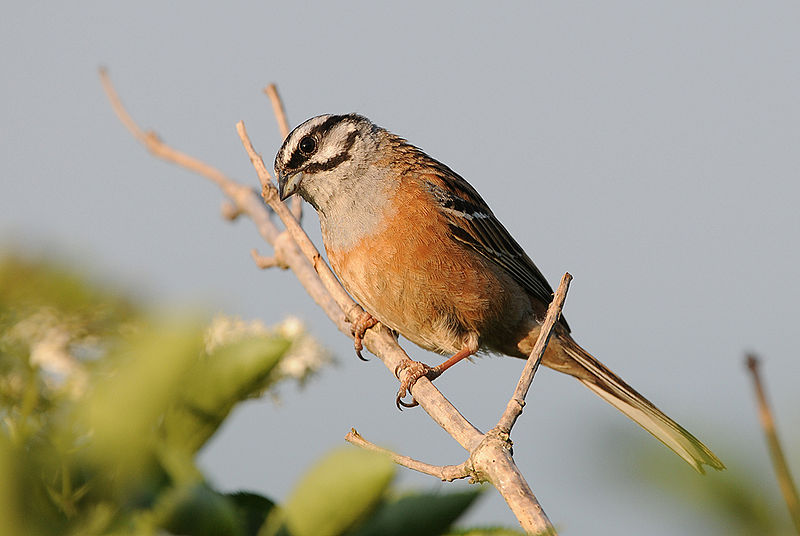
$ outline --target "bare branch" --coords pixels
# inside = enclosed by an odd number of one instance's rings
[[[351,321],[355,319],[351,311],[364,312],[352,299],[341,286],[332,271],[322,259],[321,255],[315,246],[286,206],[280,201],[277,188],[272,184],[270,175],[261,156],[255,150],[248,136],[243,122],[239,121],[236,127],[243,144],[257,173],[262,186],[262,196],[264,200],[275,212],[285,225],[287,230],[314,267],[328,291],[332,295],[343,311],[348,312],[348,316]]]
[[[406,456],[397,454],[389,450],[377,446],[365,439],[355,429],[351,429],[351,431],[345,436],[345,440],[355,445],[365,449],[383,453],[389,455],[395,463],[416,471],[436,477],[443,481],[451,481],[472,476],[472,472],[469,466],[469,462],[465,462],[459,465],[438,466],[425,463]]]
[[[469,460],[477,479],[491,482],[505,500],[523,528],[530,534],[543,535],[557,535],[556,531],[535,496],[532,490],[516,465],[511,454],[511,444],[507,433],[501,431],[496,427],[486,434],[481,444],[472,453]]]
[[[128,129],[153,155],[186,168],[210,179],[226,194],[241,211],[253,220],[261,236],[273,246],[310,295],[342,333],[350,335],[350,330],[344,312],[326,289],[312,264],[293,240],[278,240],[283,233],[271,220],[269,210],[252,188],[237,183],[215,168],[169,147],[154,134],[146,136],[124,108],[105,70],[100,71],[101,80],[114,110]],[[482,437],[481,433],[465,419],[427,379],[423,378],[415,384],[414,394],[431,417],[467,450],[479,444]],[[393,371],[399,363],[408,357],[388,330],[375,327],[366,333],[364,341],[368,350],[381,358],[387,368]],[[324,264],[316,249],[295,220],[295,227],[312,247],[317,264]],[[281,203],[279,211],[286,217],[289,211]],[[340,286],[339,287],[349,303],[354,304]],[[266,174],[266,183],[274,190]],[[262,160],[261,169],[266,173]]]
[[[277,254],[271,257],[267,256],[263,256],[258,253],[257,249],[253,248],[251,251],[251,256],[259,269],[266,269],[274,267],[279,267],[282,269],[287,269],[288,267],[285,263],[280,260]]]
[[[290,133],[289,125],[283,102],[278,92],[276,84],[272,83],[263,90],[270,100],[272,105],[274,114],[281,134],[281,139],[284,140]],[[299,222],[302,221],[302,199],[297,196],[292,199],[291,206],[292,213]]]
[[[229,201],[226,200],[222,202],[221,209],[221,213],[224,218],[229,221],[233,221],[239,217],[242,213],[241,209]]]
[[[99,74],[104,88],[113,109],[125,127],[155,156],[195,172],[209,179],[216,184],[233,203],[235,209],[248,216],[254,223],[260,235],[269,243],[276,247],[276,252],[294,272],[309,294],[343,333],[349,333],[349,328],[344,320],[344,315],[324,288],[315,271],[293,241],[289,240],[277,242],[283,232],[271,221],[269,210],[253,189],[236,182],[217,169],[199,160],[180,152],[161,141],[155,133],[146,134],[132,118],[124,107],[105,69],[101,69]]]
[[[165,144],[153,133],[144,133],[126,112],[104,70],[100,75],[114,109],[129,131],[154,155],[196,172],[215,182],[233,203],[233,207],[224,211],[225,215],[241,212],[253,220],[261,236],[275,248],[275,263],[280,261],[293,271],[306,290],[342,333],[350,335],[350,327],[345,319],[345,311],[350,319],[362,310],[346,293],[292,214],[279,199],[262,159],[254,150],[242,123],[237,126],[242,141],[258,173],[264,198],[286,226],[286,231],[279,230],[271,219],[269,210],[253,190],[232,180],[214,168]],[[535,534],[555,532],[524,479],[514,464],[507,435],[493,430],[484,435],[465,419],[433,385],[428,379],[423,377],[412,388],[412,396],[430,416],[471,454],[467,462],[458,466],[447,466],[432,473],[441,478],[456,477],[471,468],[473,477],[490,481],[499,490],[526,531]],[[391,331],[379,325],[365,333],[364,344],[391,372],[408,357],[398,345]],[[418,467],[434,468],[416,461]]]
[[[747,366],[752,376],[759,412],[759,416],[781,491],[790,513],[796,530],[800,534],[800,502],[797,489],[795,485],[778,436],[773,416],[766,398],[765,390],[759,372],[759,358],[753,354],[749,354],[746,359]]]
[[[99,73],[103,87],[111,103],[112,108],[120,120],[136,139],[142,143],[150,153],[159,158],[173,163],[206,177],[215,183],[235,204],[238,208],[252,216],[245,208],[244,206],[257,199],[253,194],[252,189],[232,181],[223,173],[217,169],[199,160],[177,150],[162,142],[156,133],[151,131],[146,132],[142,130],[125,109],[105,69],[100,69]],[[277,229],[273,225],[271,230],[277,235]]]
[[[413,385],[412,394],[426,412],[471,454],[470,459],[486,480],[490,481],[499,490],[526,531],[535,534],[544,532],[555,534],[555,530],[513,461],[507,435],[480,434],[441,394],[426,377],[422,377]],[[348,318],[354,321],[363,311],[342,288],[314,245],[285,206],[279,200],[277,189],[272,183],[261,156],[255,152],[242,121],[237,124],[237,130],[244,146],[258,174],[264,199],[281,219],[289,232],[312,263],[324,284],[342,310],[348,312]],[[383,353],[373,346],[375,335],[390,334],[383,328],[376,334],[372,328],[365,335],[364,341],[369,349],[379,357],[390,370],[394,371],[403,359],[409,359],[403,351],[401,360],[396,352]],[[398,348],[392,337],[393,348]]]
[[[113,109],[119,119],[123,124],[135,138],[147,146],[147,136],[133,120],[124,107],[111,81],[106,68],[101,66],[99,73],[101,83]]]
[[[509,434],[517,419],[522,412],[525,404],[525,399],[531,384],[540,364],[548,342],[556,323],[560,317],[572,277],[569,273],[565,273],[549,307],[536,342],[526,363],[513,395],[498,423],[497,427]]]
[[[290,131],[284,105],[279,95],[276,84],[272,83],[263,89],[263,90],[270,100],[272,105],[274,114],[283,140],[287,137]]]

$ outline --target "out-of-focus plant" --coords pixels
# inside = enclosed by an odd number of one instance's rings
[[[291,378],[303,382],[330,358],[293,318],[276,327],[219,316],[206,328],[195,319],[153,319],[129,299],[91,285],[64,268],[11,256],[0,260],[0,534],[11,536],[34,534],[49,535],[151,534],[200,535],[339,535],[444,534],[480,493],[480,488],[460,493],[398,495],[390,486],[395,469],[393,462],[377,454],[354,449],[336,450],[307,472],[283,506],[253,492],[221,493],[208,484],[194,458],[238,402],[267,392],[280,380]],[[494,528],[458,532],[475,535],[521,534],[507,529]]]
[[[665,458],[659,444],[651,445],[625,430],[615,427],[610,442],[635,446],[633,456],[628,458],[632,463],[625,467],[638,482],[647,482],[664,495],[667,500],[682,503],[684,508],[694,509],[716,529],[712,534],[727,535],[748,535],[759,534],[775,536],[795,534],[771,471],[767,468],[760,472],[754,468],[751,453],[763,448],[763,444],[755,445],[749,454],[739,445],[725,449],[726,471],[710,474],[699,480],[693,473]],[[619,468],[618,474],[624,472]]]

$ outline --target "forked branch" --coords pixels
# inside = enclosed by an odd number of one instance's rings
[[[560,317],[572,277],[570,273],[565,273],[558,287],[541,328],[540,333],[527,361],[511,399],[508,404],[505,411],[497,425],[499,429],[510,432],[517,419],[521,414],[525,403],[525,398],[543,357],[548,342],[556,324]]]
[[[232,202],[224,211],[228,219],[243,214],[252,219],[262,237],[273,246],[274,254],[268,258],[254,253],[254,258],[260,266],[278,265],[292,270],[306,290],[343,334],[351,335],[346,318],[352,318],[360,309],[344,290],[298,222],[299,211],[288,209],[279,199],[263,161],[253,147],[241,122],[236,127],[261,182],[263,197],[269,208],[259,198],[254,190],[231,179],[218,170],[165,144],[155,133],[143,131],[125,110],[105,71],[101,70],[101,79],[112,106],[123,124],[153,155],[196,172],[213,181]],[[553,319],[549,329],[542,329],[530,361],[509,406],[516,404],[517,409],[508,409],[496,428],[483,435],[462,416],[426,378],[421,378],[412,389],[413,397],[434,420],[471,454],[462,465],[439,468],[396,455],[398,463],[448,480],[470,476],[473,480],[488,480],[500,491],[524,529],[531,534],[556,534],[554,529],[513,460],[508,435],[524,404],[524,398],[542,355],[551,330],[560,313],[570,276],[566,274],[547,316]],[[408,358],[387,328],[378,327],[368,330],[364,338],[365,347],[379,358],[391,372]],[[288,131],[282,104],[273,85],[266,90],[272,102],[283,134]],[[348,438],[366,448],[376,448],[355,433]],[[286,229],[280,229],[271,218],[273,211],[282,221]]]

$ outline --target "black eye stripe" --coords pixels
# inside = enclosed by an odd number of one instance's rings
[[[358,131],[354,131],[349,134],[344,143],[343,150],[337,155],[325,162],[310,164],[306,169],[307,172],[314,172],[328,170],[342,163],[350,158],[349,151],[355,141]],[[337,125],[342,121],[356,117],[361,117],[350,115],[336,115],[330,117],[305,134],[300,141],[309,136],[313,136],[318,142],[318,149],[326,135]],[[298,141],[298,145],[293,152],[289,160],[285,163],[285,168],[291,170],[298,169],[306,163],[314,153],[309,154],[301,152]]]
[[[287,169],[296,169],[300,167],[308,158],[308,156],[304,154],[298,149],[293,152],[291,157],[284,167]]]
[[[346,118],[348,116],[342,115],[332,115],[304,135],[301,140],[307,136],[314,136],[317,140],[321,140],[334,126]],[[297,146],[284,166],[287,169],[297,169],[303,165],[308,160],[311,155],[302,153]],[[295,130],[289,136],[290,139],[295,134]]]
[[[337,155],[324,162],[312,163],[306,167],[305,172],[312,173],[330,170],[351,158],[350,149],[354,143],[358,133],[355,131],[349,134],[346,140],[342,151]]]
[[[313,163],[308,165],[304,170],[305,173],[315,173],[332,169],[351,158],[351,155],[347,152],[343,152],[323,163]]]

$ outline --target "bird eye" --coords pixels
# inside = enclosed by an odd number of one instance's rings
[[[306,155],[310,155],[316,150],[317,146],[317,142],[315,138],[311,135],[307,135],[301,139],[298,145],[300,152]]]

